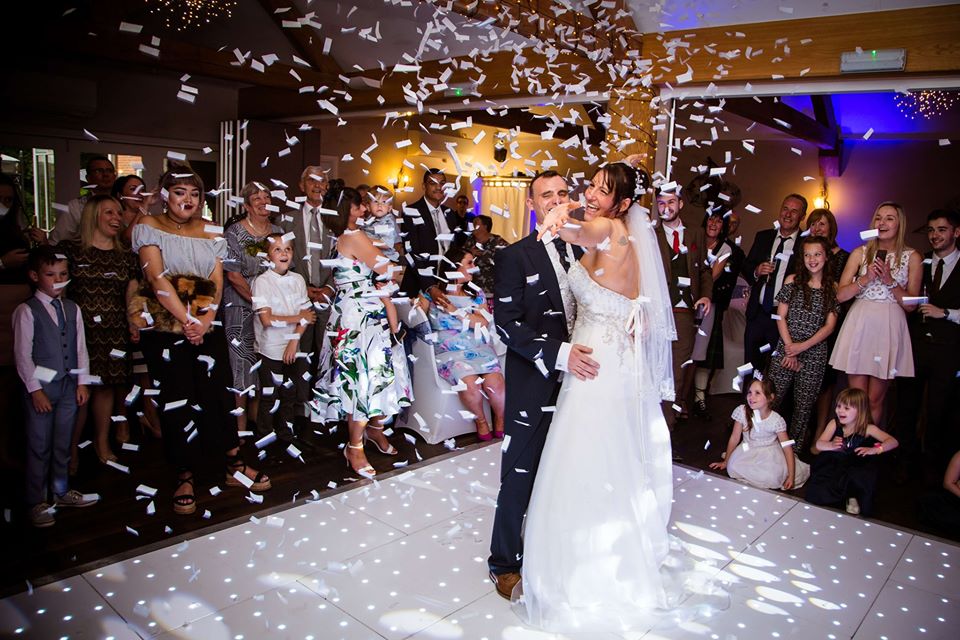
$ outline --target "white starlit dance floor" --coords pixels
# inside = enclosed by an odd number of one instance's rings
[[[193,638],[207,640],[250,640],[262,638],[469,640],[526,640],[553,638],[675,638],[733,640],[769,638],[945,638],[960,638],[960,547],[808,505],[774,492],[751,489],[733,481],[675,467],[674,533],[736,580],[727,609],[683,628],[639,630],[620,636],[605,634],[553,635],[525,629],[488,582],[486,560],[498,481],[499,446],[478,448],[328,497],[112,564],[0,601],[0,633],[3,637],[78,638]]]

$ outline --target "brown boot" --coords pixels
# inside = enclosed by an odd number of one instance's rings
[[[513,572],[498,574],[490,572],[490,577],[495,585],[497,593],[505,599],[510,600],[514,588],[521,579],[521,574]]]

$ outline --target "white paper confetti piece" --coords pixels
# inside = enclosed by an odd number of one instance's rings
[[[874,130],[871,126],[863,135],[863,139],[868,141],[873,134]]]
[[[870,239],[877,238],[879,235],[879,229],[870,229],[868,230],[860,231],[859,235],[862,241],[866,241]]]

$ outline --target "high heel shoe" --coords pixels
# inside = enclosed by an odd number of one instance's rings
[[[355,445],[348,442],[346,446],[343,450],[347,466],[357,473],[364,477],[371,478],[375,476],[377,472],[369,463],[366,466],[359,469],[354,468],[349,458],[348,449],[363,450],[364,446],[362,443]]]
[[[363,433],[363,437],[364,441],[372,443],[379,452],[386,455],[394,456],[398,455],[398,451],[388,440],[386,449],[381,448],[380,444],[375,440],[367,435],[366,429],[372,429],[383,432],[385,427],[368,425]]]
[[[478,440],[485,442],[493,439],[494,435],[489,425],[485,419],[481,418],[476,418],[475,422],[477,430],[477,436]],[[486,426],[488,431],[484,434],[480,433],[481,426]]]
[[[173,512],[180,515],[188,515],[196,512],[196,498],[192,491],[194,486],[194,479],[192,473],[184,478],[178,478],[175,490],[179,490],[181,486],[188,484],[191,488],[191,492],[177,495],[174,495],[173,502]]]

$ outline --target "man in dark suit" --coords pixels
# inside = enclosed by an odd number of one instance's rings
[[[329,183],[323,168],[318,166],[308,166],[302,171],[299,186],[306,199],[299,210],[290,210],[281,216],[279,224],[284,233],[292,233],[294,237],[293,245],[294,257],[292,269],[305,278],[309,300],[313,302],[317,317],[316,323],[307,326],[300,340],[300,350],[310,355],[308,370],[312,377],[316,375],[319,365],[319,356],[330,309],[330,304],[336,292],[331,268],[323,265],[321,261],[332,257],[333,238],[324,225],[324,216],[320,210],[328,189]],[[297,383],[298,401],[310,401],[311,381],[299,379]],[[298,423],[306,423],[306,416],[297,418]],[[302,434],[302,428],[298,424],[297,431]]]
[[[807,209],[807,200],[799,194],[790,194],[784,198],[779,212],[777,228],[758,232],[748,255],[742,266],[741,274],[751,286],[751,292],[746,311],[746,323],[744,343],[745,362],[751,362],[755,370],[763,371],[779,336],[776,321],[773,317],[777,304],[775,298],[783,284],[784,278],[794,272],[795,256],[793,250],[799,237],[800,226]]]
[[[562,372],[585,380],[596,378],[598,363],[591,358],[592,348],[568,342],[575,316],[575,302],[567,282],[567,268],[582,253],[558,239],[548,244],[537,240],[535,230],[528,236],[498,252],[495,267],[495,292],[494,315],[497,329],[507,346],[506,367],[505,439],[501,463],[501,483],[491,541],[490,574],[499,594],[508,599],[520,576],[522,553],[521,529],[553,412],[545,409],[554,407],[559,392]],[[567,185],[563,177],[552,170],[537,175],[530,184],[527,205],[534,210],[539,222],[551,208],[569,201]]]
[[[675,402],[663,402],[664,415],[669,428],[673,429],[679,416],[685,418],[687,413],[686,397],[689,393],[695,369],[691,361],[697,329],[695,318],[699,314],[706,314],[710,311],[713,281],[712,272],[707,260],[707,248],[704,230],[699,226],[684,227],[680,214],[684,202],[677,188],[673,190],[658,190],[656,198],[661,224],[657,237],[673,308],[677,338],[672,344],[673,371],[675,390]]]
[[[437,268],[441,258],[451,246],[459,223],[456,214],[442,203],[447,197],[445,193],[446,178],[441,169],[428,169],[423,175],[423,196],[411,205],[403,208],[400,227],[408,264],[400,286],[401,291],[412,298],[418,294],[429,290],[437,285],[436,276],[445,270]],[[434,291],[439,292],[439,286]]]
[[[957,373],[960,366],[960,269],[957,265],[960,258],[957,241],[960,236],[960,212],[936,209],[927,218],[927,234],[932,250],[925,254],[922,282],[928,300],[910,317],[910,330],[915,369],[914,378],[898,378],[896,436],[901,444],[899,476],[912,469],[926,468],[940,481],[947,462],[960,445],[960,431],[951,413],[955,411],[958,382]],[[917,424],[924,395],[926,385],[926,426],[923,450],[928,458],[923,466],[916,464],[919,451]]]

